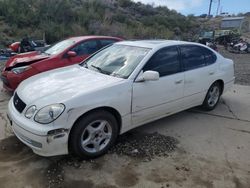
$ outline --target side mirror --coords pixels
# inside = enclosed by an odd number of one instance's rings
[[[73,57],[77,56],[76,52],[72,51],[68,51],[67,54],[68,57]]]
[[[151,81],[155,81],[159,80],[159,73],[156,71],[146,71],[140,75],[136,80],[136,82]]]

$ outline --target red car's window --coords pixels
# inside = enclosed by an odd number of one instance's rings
[[[102,39],[101,41],[100,39],[101,47],[101,48],[114,43],[118,41],[117,40],[111,39]]]
[[[62,52],[71,46],[75,44],[75,41],[72,39],[68,39],[57,43],[45,51],[45,53],[50,55],[54,55],[58,54]]]
[[[78,56],[84,55],[88,55],[93,53],[97,51],[98,50],[99,50],[97,41],[95,40],[89,40],[91,41],[87,41],[83,42],[71,49],[71,51],[75,51],[76,52]]]

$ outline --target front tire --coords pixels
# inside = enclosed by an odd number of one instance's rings
[[[220,99],[222,93],[222,89],[220,84],[219,82],[215,82],[215,83],[211,85],[207,93],[203,103],[202,106],[203,109],[207,111],[210,111],[214,109],[217,105]]]
[[[69,144],[69,148],[72,153],[83,159],[89,159],[98,157],[106,153],[109,148],[113,146],[115,142],[118,135],[118,124],[116,118],[112,114],[108,112],[103,110],[98,110],[100,111],[95,111],[91,113],[84,116],[78,121],[76,123],[72,129],[70,136]]]

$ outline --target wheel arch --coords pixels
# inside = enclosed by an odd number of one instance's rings
[[[204,110],[208,111],[213,110],[216,106],[219,100],[217,100],[216,104],[215,105],[211,107],[212,106],[208,106],[207,101],[208,93],[211,87],[215,84],[219,84],[220,88],[221,88],[221,92],[218,99],[221,99],[220,98],[220,97],[223,93],[224,89],[224,81],[221,79],[217,79],[219,80],[216,80],[212,83],[207,91],[204,99],[201,106]]]
[[[82,114],[82,115],[78,117],[71,128],[69,134],[69,138],[71,135],[72,130],[78,121],[85,116],[94,112],[103,110],[108,112],[112,114],[116,118],[118,125],[118,132],[120,133],[121,128],[122,124],[122,119],[120,114],[115,108],[107,106],[102,106],[104,107],[98,107],[90,110]]]
[[[219,80],[216,80],[213,84],[217,82],[218,83],[220,84],[221,88],[221,96],[223,94],[224,88],[224,81],[221,79],[217,79]]]
[[[101,111],[105,111],[110,113],[114,116],[117,121],[118,125],[118,135],[120,132],[122,121],[122,119],[120,113],[114,108],[106,106],[102,106],[104,107],[98,107],[90,110],[84,113],[78,117],[69,131],[68,136],[68,142],[67,140],[68,146],[68,153],[70,153],[74,154],[74,150],[71,144],[73,138],[74,132],[74,128],[78,127],[76,126],[77,122],[81,120],[81,118],[83,118],[88,115],[95,112]]]

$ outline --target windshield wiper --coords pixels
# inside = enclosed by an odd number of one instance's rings
[[[88,69],[88,67],[87,63],[81,62],[83,63],[78,64],[81,66],[87,69]]]
[[[113,73],[109,75],[120,78],[124,78],[124,76],[120,74],[116,73]]]
[[[106,71],[105,71],[99,67],[95,66],[96,65],[92,65],[90,66],[96,69],[101,73],[105,74],[110,75],[110,73]]]
[[[50,55],[51,54],[44,52],[46,51],[41,52],[46,55]]]
[[[101,69],[101,68],[94,65],[91,65],[92,67],[96,69],[100,72],[104,71]]]

